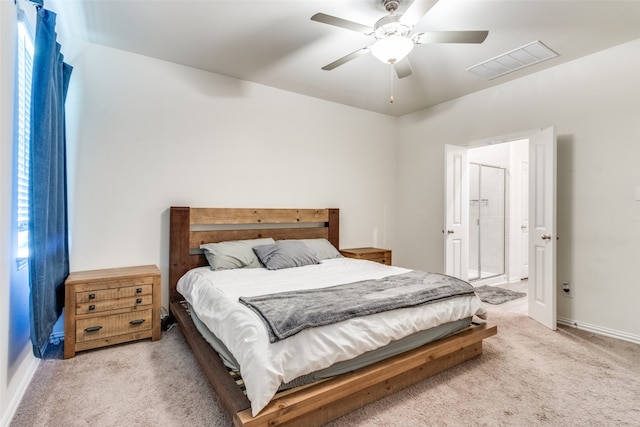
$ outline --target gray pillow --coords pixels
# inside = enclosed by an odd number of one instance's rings
[[[240,240],[215,243],[211,243],[200,245],[203,250],[209,264],[213,270],[223,270],[241,268],[259,268],[263,267],[253,250],[254,246],[269,244],[276,242],[271,238],[263,238],[261,239]]]
[[[305,243],[311,250],[317,259],[320,260],[336,258],[343,257],[340,253],[327,239],[321,238],[315,239],[300,239],[296,241]]]
[[[320,262],[315,256],[311,249],[305,243],[294,240],[282,240],[273,244],[256,246],[253,249],[260,260],[269,270],[275,270],[287,268],[297,267],[314,264],[319,264]]]

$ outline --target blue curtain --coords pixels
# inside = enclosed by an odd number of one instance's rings
[[[64,63],[60,45],[56,40],[55,23],[57,14],[39,7],[37,11],[37,17],[32,80],[30,159],[29,250],[31,339],[35,356],[42,357],[54,325],[60,315],[64,301],[64,282],[69,272],[67,204],[65,114],[64,105],[72,67]]]

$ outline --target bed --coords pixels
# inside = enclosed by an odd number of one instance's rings
[[[222,405],[237,426],[282,425],[321,425],[398,390],[482,353],[482,340],[497,333],[497,327],[486,322],[471,325],[456,333],[348,372],[330,376],[315,382],[280,391],[257,411],[241,387],[242,379],[238,379],[211,345],[210,340],[201,334],[203,327],[198,316],[192,317],[193,309],[177,289],[180,282],[183,293],[192,276],[206,275],[208,260],[199,248],[202,244],[256,239],[273,239],[278,242],[305,239],[309,241],[325,239],[339,249],[339,209],[247,209],[172,207],[170,211],[170,258],[169,271],[170,309],[210,383],[220,398]],[[321,262],[329,267],[344,268],[345,260],[334,259]],[[304,331],[284,340],[292,342],[307,333]],[[313,265],[302,268],[311,270],[325,268]],[[288,269],[287,274],[291,274],[303,269]],[[251,274],[262,274],[260,269],[256,269]],[[398,270],[395,274],[401,278],[403,271]],[[374,264],[368,261],[351,261]]]

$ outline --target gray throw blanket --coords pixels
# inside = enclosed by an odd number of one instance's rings
[[[355,317],[368,315],[390,310],[416,306],[461,296],[474,295],[474,289],[469,283],[453,277],[440,274],[417,271],[411,271],[406,273],[387,277],[377,280],[367,280],[324,288],[309,290],[285,292],[251,297],[239,297],[240,301],[258,314],[266,325],[272,343],[289,337],[307,328],[316,327],[335,323]]]

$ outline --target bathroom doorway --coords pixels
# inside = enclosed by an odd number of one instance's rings
[[[515,283],[527,278],[528,248],[528,170],[529,158],[528,153],[529,141],[524,139],[502,143],[497,143],[468,149],[469,175],[469,220],[468,279],[476,286],[507,283]]]
[[[469,281],[469,164],[474,163],[499,167],[506,170],[506,181],[505,274],[494,278],[480,279],[473,282],[473,286],[520,282],[527,278],[528,288],[528,313],[530,317],[552,330],[556,330],[556,282],[554,273],[556,266],[556,220],[555,216],[556,196],[556,155],[557,145],[554,126],[505,136],[475,141],[463,146],[445,145],[445,202],[443,234],[444,238],[444,273]],[[485,155],[494,150],[503,151],[493,159],[471,157],[477,152]]]

